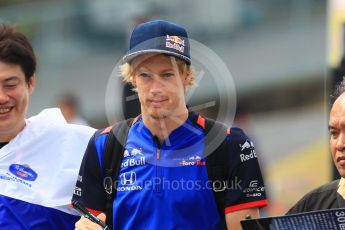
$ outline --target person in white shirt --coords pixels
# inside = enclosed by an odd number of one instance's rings
[[[67,124],[59,109],[46,109],[36,116],[26,119],[26,112],[28,107],[30,96],[34,90],[36,78],[35,74],[36,66],[36,59],[33,49],[25,35],[15,30],[11,25],[0,25],[0,229],[72,229],[78,217],[76,212],[69,205],[78,171],[82,158],[88,142],[95,130],[85,126]]]

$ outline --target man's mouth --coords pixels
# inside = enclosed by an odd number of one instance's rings
[[[11,111],[12,107],[2,107],[4,108],[0,108],[0,114],[5,114]]]
[[[169,99],[152,99],[154,100],[150,100],[151,104],[156,107],[159,107]]]
[[[339,162],[340,166],[345,167],[345,156],[340,156],[342,157],[337,157],[337,162],[338,164]]]
[[[156,103],[158,103],[166,101],[166,99],[161,99],[159,100],[151,100],[151,102]]]

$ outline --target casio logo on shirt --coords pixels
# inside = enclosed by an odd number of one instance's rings
[[[264,187],[260,187],[258,183],[258,180],[252,180],[254,181],[250,181],[249,186],[243,190],[243,193],[245,193],[245,196],[248,197],[260,197],[265,190],[265,188]]]

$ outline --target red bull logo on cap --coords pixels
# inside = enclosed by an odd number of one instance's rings
[[[185,43],[184,39],[181,38],[177,36],[171,36],[167,35],[166,40],[166,47],[169,48],[175,49],[182,53],[184,52],[184,49]]]
[[[185,46],[184,40],[177,36],[171,36],[167,35],[166,40],[166,41],[170,41],[176,43],[180,45]]]

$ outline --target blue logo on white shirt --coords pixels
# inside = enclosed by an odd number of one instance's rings
[[[29,181],[35,181],[37,177],[37,173],[35,171],[31,169],[29,165],[23,164],[25,165],[15,164],[11,164],[9,168],[9,171],[16,176],[21,178],[22,179]]]

